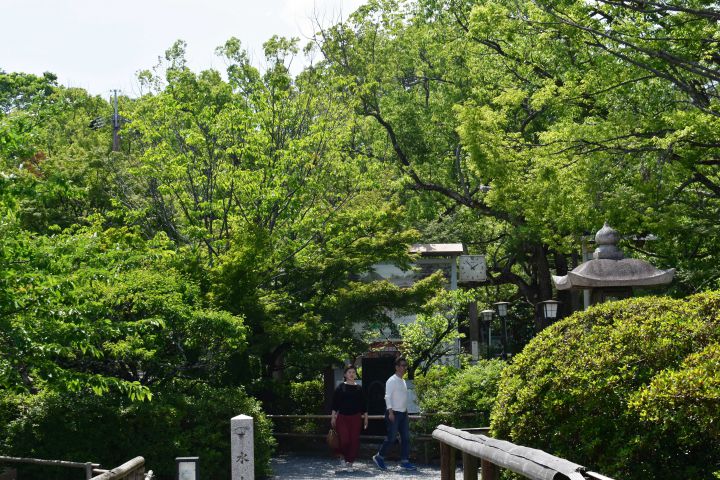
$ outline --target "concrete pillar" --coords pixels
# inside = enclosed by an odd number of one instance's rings
[[[231,448],[232,480],[254,480],[254,451],[253,428],[253,418],[245,415],[239,415],[231,419]]]

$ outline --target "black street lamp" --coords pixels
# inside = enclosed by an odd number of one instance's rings
[[[503,317],[507,316],[508,310],[508,308],[510,304],[510,302],[496,302],[492,305],[494,305],[498,316]]]
[[[480,312],[481,319],[487,324],[487,356],[489,360],[491,353],[491,345],[490,347],[491,339],[491,329],[492,319],[495,312],[489,309],[485,309]]]
[[[502,358],[507,359],[508,342],[507,327],[507,321],[508,307],[510,304],[510,302],[495,302],[494,304],[497,314],[502,320],[503,335],[502,346],[503,344]]]

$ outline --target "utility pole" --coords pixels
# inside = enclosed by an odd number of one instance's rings
[[[112,118],[113,136],[113,143],[112,152],[119,152],[120,150],[119,127],[120,129],[120,118],[118,113],[118,109],[117,90],[113,90],[114,96],[114,113]]]

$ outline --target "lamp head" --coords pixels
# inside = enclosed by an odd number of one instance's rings
[[[510,303],[511,302],[495,302],[494,304],[497,314],[499,317],[503,317],[507,316],[508,310]]]
[[[539,303],[541,305],[543,318],[549,320],[553,320],[557,318],[558,306],[561,302],[554,300],[547,300]]]
[[[492,320],[494,314],[494,310],[487,309],[480,311],[480,315],[482,319],[482,320],[488,322]]]

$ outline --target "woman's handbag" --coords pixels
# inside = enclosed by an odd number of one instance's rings
[[[334,428],[330,428],[328,432],[326,437],[326,441],[329,447],[334,450],[338,449],[340,444],[340,440],[336,430]]]

